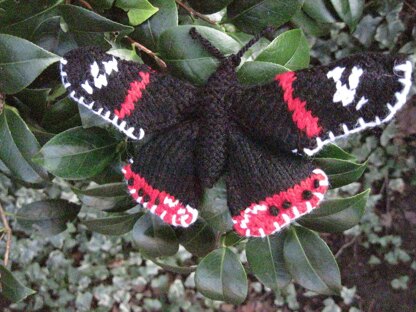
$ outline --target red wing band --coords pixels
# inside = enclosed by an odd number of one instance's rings
[[[176,226],[187,227],[196,221],[198,214],[197,210],[188,205],[185,205],[173,196],[166,192],[157,189],[153,187],[142,177],[138,174],[132,171],[131,165],[125,165],[122,170],[125,178],[128,183],[128,188],[131,195],[136,201],[137,203],[141,204],[152,213],[160,217],[166,223]]]
[[[271,196],[257,203],[253,203],[247,208],[241,211],[240,215],[233,217],[234,228],[237,233],[242,236],[253,237],[263,237],[279,231],[284,227],[303,215],[309,213],[318,206],[329,186],[328,178],[324,172],[320,169],[315,169],[309,177],[293,187],[287,190]]]
[[[145,90],[147,86],[150,82],[150,72],[139,72],[141,79],[140,81],[134,81],[130,83],[130,87],[128,91],[127,95],[124,101],[121,105],[120,110],[115,110],[115,114],[122,120],[125,116],[129,116],[135,108],[135,104],[141,99],[143,95],[143,91]]]
[[[318,117],[313,116],[311,111],[306,110],[306,101],[294,97],[293,93],[294,91],[293,87],[293,83],[297,78],[295,72],[285,72],[287,73],[280,74],[275,77],[275,79],[279,84],[283,91],[284,95],[284,100],[288,106],[288,110],[292,112],[292,119],[298,128],[302,131],[310,138],[318,136],[322,131],[321,127],[319,125],[319,121]]]
[[[125,121],[121,121],[118,115],[111,111],[98,106],[94,101],[87,103],[84,97],[76,93],[76,91],[69,92],[69,97],[78,103],[84,106],[100,117],[114,125],[116,127],[130,138],[136,140],[141,140],[144,136],[144,130],[140,127],[138,137],[134,134],[135,130],[135,127],[128,125]],[[118,72],[118,61],[114,58],[108,62],[100,62],[105,69],[105,73],[99,75],[99,66],[97,62],[94,62],[90,67],[90,72],[94,82],[92,86],[89,84],[88,80],[81,84],[81,87],[89,94],[94,94],[94,87],[100,89],[108,84],[108,79],[113,73]],[[63,58],[60,61],[60,73],[62,82],[65,88],[69,88],[71,85],[67,78],[68,76],[65,67],[69,61]]]

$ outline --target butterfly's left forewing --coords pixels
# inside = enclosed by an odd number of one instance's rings
[[[145,134],[156,132],[176,124],[185,119],[193,110],[193,103],[195,88],[190,84],[170,76],[156,72],[146,65],[120,59],[95,47],[73,49],[61,59],[60,69],[62,81],[70,96],[76,102],[85,106],[93,112],[113,125],[127,136],[133,139],[142,139]]]
[[[395,56],[369,53],[352,56],[335,62],[327,66],[321,66],[295,72],[288,72],[277,75],[272,83],[264,85],[245,88],[233,99],[232,116],[248,134],[274,147],[311,156],[317,153],[325,145],[338,139],[363,130],[380,125],[391,120],[398,110],[404,105],[412,83],[412,64],[402,56]]]

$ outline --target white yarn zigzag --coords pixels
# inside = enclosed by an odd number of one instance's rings
[[[412,75],[412,65],[410,61],[408,61],[405,63],[394,66],[395,73],[396,72],[400,71],[404,73],[404,77],[399,79],[399,81],[403,86],[401,91],[395,93],[396,103],[392,106],[389,102],[386,105],[390,112],[387,116],[383,119],[377,116],[375,117],[374,121],[365,122],[363,118],[359,118],[357,122],[358,126],[352,129],[348,129],[347,124],[342,124],[344,134],[336,136],[331,132],[328,133],[330,139],[323,140],[319,137],[316,138],[316,148],[312,149],[304,148],[303,151],[306,155],[311,156],[315,155],[318,152],[326,145],[333,142],[338,139],[349,135],[355,133],[359,132],[365,129],[375,127],[387,122],[391,120],[394,116],[403,106],[406,102],[408,93],[409,93],[412,83],[411,79]]]
[[[139,137],[134,135],[135,128],[131,127],[127,128],[127,124],[124,120],[118,123],[119,119],[117,115],[113,114],[110,110],[104,111],[103,107],[98,109],[99,110],[94,110],[94,102],[86,103],[84,97],[77,97],[75,91],[72,91],[69,95],[73,100],[82,105],[86,107],[94,113],[112,124],[122,132],[130,138],[136,140],[142,140],[145,134],[144,130],[140,127],[139,133]],[[98,76],[99,70],[98,64],[95,61],[91,66],[91,73],[94,78],[94,83],[95,87],[100,88],[107,85],[107,79],[105,74],[99,75]],[[68,63],[63,57],[60,61],[60,71],[62,82],[65,88],[67,88],[71,85],[67,79],[67,74],[64,70],[64,66]],[[107,62],[102,62],[104,66],[106,74],[111,74],[112,71],[118,71],[117,65],[117,61],[114,57],[111,61]],[[80,86],[89,94],[93,94],[93,88],[90,86],[88,81],[86,81]]]

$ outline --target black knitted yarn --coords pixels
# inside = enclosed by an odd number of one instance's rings
[[[252,204],[292,187],[311,175],[314,168],[310,160],[289,154],[270,150],[264,145],[254,142],[250,139],[240,130],[236,127],[230,127],[227,148],[228,146],[227,175],[226,173],[227,195],[228,204],[231,214],[234,216],[239,214],[239,212]]]
[[[173,195],[181,201],[194,207],[198,207],[202,193],[201,185],[197,177],[197,171],[194,152],[198,130],[198,124],[195,122],[187,122],[183,124],[156,135],[142,146],[136,146],[135,154],[133,159],[132,170],[144,178],[154,188],[168,193]]]
[[[320,66],[295,72],[296,78],[293,84],[293,96],[305,102],[305,109],[311,112],[314,116],[319,118],[319,123],[322,128],[321,140],[329,139],[329,131],[335,136],[344,135],[344,123],[348,129],[356,128],[360,118],[366,123],[375,121],[377,117],[382,120],[390,113],[389,104],[393,105],[398,102],[395,93],[404,90],[404,85],[398,80],[403,76],[402,72],[398,74],[394,69],[396,65],[405,63],[405,56],[401,55],[396,56],[377,53],[366,53],[353,55],[325,66]],[[316,144],[315,139],[307,137],[304,132],[300,131],[292,119],[293,113],[288,110],[288,105],[283,100],[283,89],[279,87],[277,80],[269,84],[251,87],[241,87],[239,91],[230,95],[232,103],[231,111],[235,121],[250,135],[258,140],[285,151],[300,150],[306,147],[311,147]],[[341,77],[341,83],[349,87],[349,78],[354,67],[363,70],[353,103],[344,107],[341,103],[334,103],[333,98],[337,90],[335,82],[326,75],[336,67],[345,68]],[[364,97],[368,102],[360,109],[356,109],[356,105]]]
[[[201,126],[199,132],[197,148],[198,173],[203,187],[211,188],[219,178],[223,172],[226,158],[226,148],[229,119],[227,114],[228,104],[225,100],[225,96],[235,83],[237,79],[233,65],[227,60],[221,64],[219,69],[210,77],[206,86],[202,88],[198,98],[198,115]]]
[[[64,57],[68,63],[62,67],[67,74],[70,85],[68,89],[70,95],[74,91],[76,98],[83,97],[85,104],[94,103],[93,110],[97,111],[102,108],[106,111],[115,112],[125,100],[132,82],[143,80],[139,73],[148,73],[150,77],[150,82],[142,92],[142,96],[136,103],[140,108],[132,111],[130,116],[125,119],[130,126],[135,125],[138,129],[142,128],[147,134],[167,128],[189,117],[195,109],[195,87],[188,83],[165,74],[156,72],[146,65],[140,65],[136,63],[119,59],[95,47],[83,47],[69,52]],[[91,66],[95,61],[99,67],[99,74],[105,74],[105,68],[102,61],[107,62],[115,58],[117,62],[118,71],[106,76],[107,85],[96,89],[91,72]],[[81,85],[87,81],[93,90],[93,94],[88,94]]]
[[[211,187],[222,174],[226,174],[228,205],[233,216],[237,216],[239,229],[244,231],[247,217],[238,216],[240,211],[273,196],[297,186],[309,177],[308,188],[321,187],[317,198],[309,189],[302,190],[303,202],[314,196],[316,206],[329,185],[323,172],[311,176],[313,168],[309,159],[295,154],[300,153],[311,155],[331,139],[367,128],[388,121],[403,104],[409,89],[411,69],[402,56],[391,56],[379,54],[363,54],[349,57],[329,65],[278,75],[273,82],[260,86],[243,86],[238,82],[235,69],[242,55],[258,38],[251,41],[240,52],[227,58],[194,31],[193,36],[221,62],[219,68],[202,88],[196,88],[189,83],[154,71],[147,66],[121,60],[96,48],[83,48],[72,51],[65,55],[61,67],[62,81],[73,99],[103,116],[128,135],[128,127],[135,127],[133,139],[152,134],[145,144],[136,146],[131,169],[151,187],[162,193],[168,193],[183,204],[198,208],[203,188]],[[336,100],[335,93],[346,94],[353,88],[354,93],[351,102],[346,105]],[[275,215],[279,212],[272,205],[264,219]],[[258,229],[263,230],[261,224],[257,224],[255,236],[264,235]],[[117,61],[117,70],[109,69],[108,63]],[[106,79],[93,77],[92,72],[96,73],[98,65],[98,75],[104,75]],[[305,124],[319,132],[314,134],[307,131]],[[175,225],[179,219],[174,220],[171,214],[168,219]],[[334,71],[338,71],[338,79],[331,78]],[[282,202],[280,208],[288,208],[289,203]],[[86,83],[91,87],[93,92],[87,92]],[[139,190],[130,190],[136,197]],[[350,85],[359,80],[355,89]],[[188,225],[191,220],[182,220]]]

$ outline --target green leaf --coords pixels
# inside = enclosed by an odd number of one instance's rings
[[[228,248],[224,247],[213,251],[204,258],[202,259],[197,268],[195,275],[195,281],[197,290],[207,297],[213,300],[219,300],[234,304],[241,304],[245,299],[247,295],[248,286],[246,273],[237,255]]]
[[[188,0],[187,2],[189,3],[192,8],[199,12],[203,14],[212,14],[220,11],[229,5],[233,0],[212,0],[208,1],[204,0]]]
[[[313,36],[320,37],[329,34],[330,30],[330,28],[328,24],[323,24],[319,23],[307,15],[303,10],[299,10],[292,18],[291,21],[298,27],[302,28],[306,33],[311,35]]]
[[[22,1],[4,0],[0,2],[0,28],[1,28],[7,25],[12,25],[23,21],[28,18],[32,16],[38,15],[44,11],[52,7],[62,0],[40,0]],[[5,13],[1,13],[3,9]]]
[[[121,155],[118,155],[116,161],[111,163],[99,174],[91,178],[91,180],[98,184],[103,185],[101,184],[121,183],[118,181],[123,181],[124,177],[120,169],[121,157]],[[107,211],[109,212],[116,211],[116,212],[128,210],[129,208],[125,206],[124,207],[120,205],[116,205],[113,211],[110,207]]]
[[[175,0],[150,0],[150,3],[154,6],[159,8],[159,11],[149,19],[137,27],[135,27],[135,31],[131,35],[132,38],[138,41],[148,48],[154,51],[159,51],[158,44],[160,35],[166,30],[170,28],[176,27],[178,24],[178,12]]]
[[[0,172],[4,173],[7,176],[11,176],[12,174],[11,172],[4,163],[0,160]]]
[[[161,56],[171,68],[172,72],[180,77],[185,78],[196,84],[204,84],[208,78],[217,68],[218,64],[218,60],[205,50],[199,42],[191,38],[189,31],[193,26],[187,25],[167,29],[160,37],[160,50]],[[215,46],[225,55],[229,55],[238,51],[241,46],[234,39],[222,32],[209,27],[199,26],[194,26],[202,36],[211,42]]]
[[[116,154],[116,148],[117,142],[104,130],[98,128],[84,129],[80,127],[76,127],[63,132],[55,136],[46,144],[42,148],[38,154],[32,159],[37,163],[41,165],[54,175],[63,178],[73,180],[79,180],[89,178],[101,172],[114,158]]]
[[[239,81],[244,84],[257,85],[262,85],[273,81],[276,75],[284,72],[289,71],[289,69],[281,65],[269,62],[251,61],[244,63],[240,68],[237,73]]]
[[[271,25],[277,28],[290,20],[293,15],[300,9],[303,3],[303,0],[294,0],[290,1],[282,0],[243,0],[232,2],[227,8],[227,12],[228,22],[235,24],[239,29],[245,32],[255,34],[259,32],[269,25]]]
[[[158,11],[158,8],[153,6],[149,1],[145,0],[117,0],[115,5],[120,8],[129,13],[128,14],[129,21],[131,25],[136,26],[144,22]]]
[[[363,13],[365,1],[363,0],[331,0],[331,4],[332,3],[337,13],[341,18],[349,27],[352,33],[354,31]]]
[[[78,47],[78,45],[70,32],[64,31],[61,25],[61,17],[57,15],[59,10],[52,10],[54,11],[44,15],[54,15],[41,20],[35,22],[39,24],[34,28],[33,32],[29,38],[26,34],[27,39],[49,51],[57,54],[62,55],[69,51]]]
[[[0,275],[1,295],[12,302],[15,303],[19,302],[27,297],[36,293],[37,292],[25,286],[15,277],[13,275],[4,265],[0,264]]]
[[[42,200],[28,204],[19,209],[16,215],[16,219],[20,225],[28,230],[33,229],[37,230],[45,236],[54,235],[66,230],[66,223],[75,219],[80,210],[80,206],[61,199],[51,199],[47,200]]]
[[[0,92],[8,94],[13,94],[18,92],[28,86],[33,81],[50,65],[58,61],[60,57],[41,48],[26,40],[16,37],[4,34],[0,34],[0,76],[2,77],[0,80]]]
[[[250,238],[246,245],[246,253],[248,262],[253,273],[262,284],[274,290],[280,289],[286,287],[291,280],[291,276],[288,272],[285,266],[283,250],[286,232],[281,232],[276,235],[268,236],[261,238]]]
[[[97,45],[104,46],[102,45],[108,46],[103,35],[105,33],[110,33],[119,32],[121,34],[125,35],[133,31],[133,27],[124,25],[113,21],[84,8],[72,5],[59,5],[59,13],[63,20],[65,26],[72,35],[74,39],[78,44],[84,46]]]
[[[334,23],[337,21],[336,20],[326,6],[326,1],[324,0],[305,0],[302,8],[305,13],[309,16],[316,21],[320,23]]]
[[[92,6],[94,9],[98,9],[103,10],[111,9],[115,0],[89,0],[89,2]]]
[[[337,188],[354,182],[360,178],[364,172],[367,166],[367,162],[362,164],[358,164],[354,162],[345,160],[328,158],[317,158],[313,160],[321,169],[325,171],[329,178],[331,188]]]
[[[216,242],[216,236],[214,231],[205,221],[198,219],[197,221],[187,228],[177,228],[176,232],[178,237],[179,243],[184,246],[186,250],[195,255],[199,257],[203,257],[215,248]]]
[[[227,202],[225,184],[223,179],[215,184],[212,188],[205,190],[203,198],[200,209],[200,214],[205,221],[214,229],[221,233],[231,230],[233,226],[231,216],[228,209]]]
[[[178,252],[179,244],[174,231],[169,225],[165,223],[158,217],[150,213],[147,213],[138,220],[134,225],[132,235],[133,241],[140,251],[151,257],[172,256]]]
[[[81,125],[81,120],[78,111],[78,105],[68,97],[66,97],[61,100],[57,102],[48,109],[43,117],[42,124],[45,129],[53,133],[58,133]]]
[[[161,267],[167,271],[179,274],[189,274],[195,271],[197,266],[187,266],[189,267],[183,266],[177,266],[165,263],[152,258],[148,258],[157,265]]]
[[[224,237],[224,234],[221,239],[222,244],[229,247],[229,246],[233,246],[238,244],[244,240],[246,238],[239,235],[234,231],[230,231],[226,233]]]
[[[103,128],[107,128],[109,125],[108,121],[103,118],[99,117],[92,111],[83,105],[79,104],[77,104],[80,117],[83,128],[99,127]]]
[[[29,108],[31,117],[36,119],[40,121],[42,117],[46,110],[48,96],[51,90],[47,88],[43,89],[30,89],[26,88],[15,95],[24,105]]]
[[[49,179],[47,173],[44,169],[32,162],[32,157],[40,150],[40,146],[36,139],[25,123],[20,117],[15,110],[5,106],[1,115],[0,116],[0,158],[10,171],[13,177],[28,183],[32,183],[37,184]]]
[[[344,160],[355,162],[357,158],[353,155],[348,153],[336,145],[331,143],[327,145],[317,154],[316,158],[330,158]]]
[[[341,280],[339,268],[333,255],[329,248],[326,244],[316,233],[304,228],[292,226],[288,231],[284,245],[284,256],[287,268],[297,283],[306,288],[320,294],[331,295],[339,294],[341,287]]]
[[[3,33],[19,37],[30,41],[36,44],[34,37],[40,25],[50,18],[57,15],[57,7],[62,0],[45,0],[19,1],[8,0],[0,3],[0,12],[1,14],[1,8],[5,8],[5,12],[4,16],[0,15],[0,32]]]
[[[293,71],[309,67],[310,57],[310,51],[308,42],[301,29],[295,29],[283,33],[275,39],[257,56],[256,61],[269,62],[281,65]]]
[[[36,125],[27,125],[29,126],[31,131],[41,146],[47,143],[54,135],[54,134],[48,132],[42,128]],[[46,170],[45,171],[46,173]]]
[[[87,220],[83,220],[82,223],[86,225],[89,230],[95,232],[106,235],[122,235],[131,231],[136,222],[144,213],[136,213],[134,214],[126,214],[96,219]]]
[[[130,208],[134,206],[132,200],[127,191],[126,184],[124,183],[111,183],[93,187],[83,190],[72,188],[73,192],[77,195],[79,199],[84,205],[102,210],[115,211],[120,211],[120,209]]]
[[[369,196],[370,189],[352,197],[326,200],[320,204],[319,209],[315,209],[312,213],[306,215],[299,220],[299,223],[304,226],[315,231],[331,233],[342,232],[358,224],[360,221],[365,211],[365,207]]]

